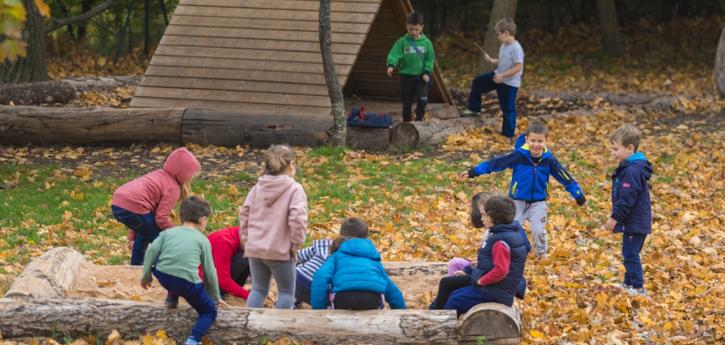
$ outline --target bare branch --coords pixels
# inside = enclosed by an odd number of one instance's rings
[[[108,9],[114,4],[115,0],[107,0],[93,8],[87,12],[80,15],[61,19],[54,19],[50,24],[45,31],[45,33],[49,33],[59,29],[65,26],[89,20],[91,18],[103,12]]]

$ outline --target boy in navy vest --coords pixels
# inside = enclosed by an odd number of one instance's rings
[[[493,302],[511,306],[523,276],[528,251],[520,232],[520,225],[515,220],[516,208],[512,199],[499,194],[486,200],[484,206],[485,214],[482,219],[485,227],[489,228],[489,235],[478,252],[476,267],[472,269],[471,277],[472,285],[454,291],[445,305],[445,309],[455,309],[459,315],[465,313],[478,303]]]
[[[652,164],[648,162],[644,154],[637,151],[641,137],[640,131],[632,125],[626,125],[617,129],[610,137],[612,156],[620,163],[612,175],[612,213],[604,227],[617,233],[623,233],[621,250],[624,261],[625,273],[624,282],[620,285],[631,294],[638,295],[644,295],[645,291],[643,287],[643,272],[640,259],[640,252],[647,235],[651,233],[651,225],[652,221],[650,196],[648,183],[653,171]]]
[[[516,219],[522,226],[527,219],[530,225],[537,257],[545,257],[548,249],[545,228],[548,208],[546,202],[548,195],[548,185],[549,177],[552,176],[564,186],[580,207],[586,205],[586,199],[580,187],[572,176],[546,147],[548,129],[544,123],[538,122],[532,122],[528,127],[524,145],[517,148],[510,153],[481,163],[475,167],[461,173],[461,178],[473,178],[477,176],[505,170],[509,168],[513,169],[509,193],[516,206]]]

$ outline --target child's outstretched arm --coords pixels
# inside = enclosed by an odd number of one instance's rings
[[[507,155],[496,157],[487,161],[485,161],[470,169],[461,173],[460,176],[462,178],[473,178],[481,175],[488,174],[494,172],[502,171],[508,168],[513,168],[514,164],[519,156],[520,155],[517,151],[513,151]]]
[[[404,38],[398,39],[390,50],[387,57],[386,63],[388,76],[392,76],[392,72],[399,63],[403,56],[403,50]]]
[[[311,284],[310,301],[311,307],[314,309],[326,309],[328,304],[329,287],[335,270],[335,256],[333,253],[315,273]]]
[[[582,190],[576,181],[562,164],[554,157],[552,157],[552,166],[551,173],[558,182],[564,186],[566,191],[574,198],[579,206],[584,206],[586,203],[586,198]]]
[[[385,299],[389,304],[392,309],[406,309],[406,306],[403,294],[396,285],[389,277],[383,267],[381,263],[379,269],[379,270],[383,275],[387,283],[385,294]]]
[[[142,288],[146,289],[149,285],[152,279],[151,271],[156,262],[166,237],[166,232],[161,232],[157,238],[149,245],[146,251],[144,258],[143,273],[142,272],[141,284]]]
[[[212,255],[210,242],[205,238],[201,243],[202,248],[201,255],[201,261],[203,273],[203,281],[205,289],[213,299],[217,302],[221,301],[221,297],[219,289],[217,274]]]

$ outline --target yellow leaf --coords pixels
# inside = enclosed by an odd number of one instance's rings
[[[41,14],[42,15],[46,17],[49,17],[50,15],[50,9],[48,5],[43,2],[43,0],[34,0],[34,2],[37,8]]]
[[[154,338],[153,336],[146,334],[148,335],[144,335],[141,339],[142,341],[142,345],[154,345]]]
[[[530,333],[531,337],[535,339],[543,339],[544,335],[543,332],[536,330],[531,330]]]
[[[166,333],[163,329],[159,329],[155,334],[156,337],[164,340],[167,339],[168,339],[168,337]]]
[[[67,222],[68,221],[70,221],[73,217],[73,216],[72,212],[66,210],[63,214],[63,220]]]

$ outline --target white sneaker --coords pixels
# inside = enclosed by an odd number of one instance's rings
[[[645,296],[647,295],[645,289],[643,288],[638,288],[630,287],[627,291],[630,295],[635,296]]]

